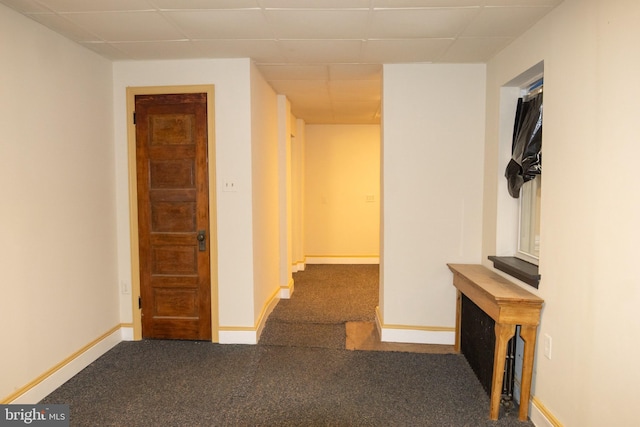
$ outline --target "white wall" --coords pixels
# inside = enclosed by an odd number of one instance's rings
[[[292,150],[292,137],[295,120],[291,113],[291,105],[285,95],[277,95],[278,103],[277,119],[278,131],[278,149],[277,153],[278,159],[278,182],[279,232],[279,265],[280,275],[279,281],[280,287],[288,289],[293,285],[292,270]]]
[[[304,249],[307,260],[318,257],[323,263],[332,257],[348,258],[355,262],[362,262],[368,257],[378,258],[379,254],[380,184],[380,125],[305,125],[304,158]]]
[[[251,155],[252,149],[251,68],[249,59],[200,60],[120,62],[113,63],[113,88],[117,178],[119,279],[131,281],[131,258],[130,247],[127,144],[126,87],[210,84],[215,84],[215,137],[216,165],[210,165],[210,171],[216,175],[217,189],[218,280],[219,321],[221,327],[253,327],[255,322],[254,293],[252,203],[252,172]],[[123,321],[131,321],[131,297],[124,294],[120,302]],[[236,192],[222,192],[222,183],[229,180],[236,184]]]
[[[304,150],[306,135],[306,126],[304,121],[297,118],[292,127],[295,131],[295,137],[292,138],[291,154],[292,162],[292,184],[292,253],[293,271],[299,271],[305,269],[304,260],[305,251],[304,248],[304,205],[305,201],[304,188],[305,183],[304,178],[305,169],[304,164]]]
[[[260,74],[256,67],[251,65],[251,103],[252,115],[251,119],[252,141],[251,149],[252,183],[253,247],[254,293],[253,299],[254,309],[254,322],[259,319],[265,308],[265,304],[272,299],[279,289],[280,259],[280,217],[281,213],[279,204],[278,133],[278,97]]]
[[[482,183],[485,98],[485,65],[385,65],[383,70],[382,161],[383,212],[382,227],[380,310],[384,324],[421,328],[453,328],[455,324],[455,292],[446,263],[479,263],[481,246]],[[451,342],[454,336],[449,330],[447,338]]]
[[[498,188],[503,184],[502,171],[497,168],[500,87],[539,61],[544,61],[545,92],[540,259],[541,283],[537,294],[546,301],[538,336],[549,335],[553,340],[551,360],[545,357],[539,346],[536,358],[533,393],[537,406],[543,406],[565,426],[637,425],[635,385],[640,381],[637,354],[640,348],[635,338],[640,331],[640,321],[635,313],[640,303],[640,283],[637,272],[637,245],[640,240],[640,198],[634,160],[640,156],[637,127],[637,101],[640,91],[634,83],[640,73],[640,59],[636,42],[640,37],[640,3],[632,0],[565,0],[562,4],[488,64],[483,260],[497,248]]]
[[[0,402],[119,324],[116,237],[112,94],[111,88],[112,68],[109,62],[1,5],[0,25],[2,29],[0,87],[0,176],[2,200],[0,204],[0,333]]]

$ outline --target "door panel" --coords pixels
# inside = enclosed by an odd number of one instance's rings
[[[142,321],[142,337],[148,338],[211,340],[211,295],[209,243],[206,239],[202,248],[197,237],[202,233],[208,240],[209,232],[207,147],[207,94],[171,94],[167,95],[137,95],[135,99],[136,121],[136,157],[138,192],[138,209]]]

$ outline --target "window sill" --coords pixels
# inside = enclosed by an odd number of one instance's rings
[[[508,274],[513,277],[522,281],[537,289],[539,285],[539,282],[541,277],[538,273],[538,266],[515,257],[493,256],[489,256],[488,259],[492,261],[495,268]]]

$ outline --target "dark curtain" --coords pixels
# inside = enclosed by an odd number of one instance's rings
[[[542,92],[525,101],[522,97],[518,100],[512,144],[512,157],[506,169],[505,173],[508,183],[508,189],[511,196],[515,198],[519,197],[520,189],[524,183],[535,178],[541,171],[541,164],[542,158],[541,154],[542,132],[543,98]]]

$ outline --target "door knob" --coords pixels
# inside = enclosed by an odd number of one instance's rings
[[[199,251],[206,251],[206,231],[204,230],[200,230],[197,235],[197,239],[199,243]]]

